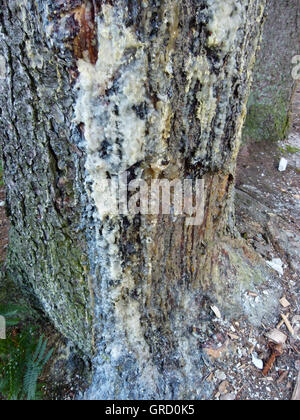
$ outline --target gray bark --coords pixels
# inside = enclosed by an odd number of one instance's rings
[[[251,74],[264,16],[264,0],[142,1],[15,1],[3,1],[0,23],[1,27],[0,52],[6,64],[1,95],[1,133],[11,227],[8,272],[33,292],[60,330],[87,352],[91,352],[92,337],[96,338],[95,379],[88,398],[204,398],[208,391],[201,381],[202,341],[193,334],[194,328],[202,324],[202,318],[213,301],[233,316],[238,309],[236,293],[242,280],[248,287],[257,275],[254,266],[257,260],[236,236],[234,225],[233,192],[235,165],[245,113]],[[124,170],[145,180],[161,179],[205,178],[205,218],[202,226],[187,226],[183,217],[159,216],[111,216],[103,213],[103,196],[100,189],[103,176],[115,177]]]
[[[75,95],[71,84],[72,54],[50,47],[45,30],[45,2],[39,2],[40,11],[34,2],[1,1],[0,16],[0,52],[2,64],[0,92],[0,134],[7,195],[7,206],[11,224],[7,268],[8,275],[20,284],[33,296],[62,332],[76,343],[86,353],[91,354],[91,324],[92,314],[89,295],[88,279],[89,265],[86,230],[84,226],[83,213],[88,217],[83,175],[84,171],[84,152],[77,144],[80,139],[79,131],[71,127]]]
[[[264,28],[262,45],[258,53],[254,71],[254,78],[248,105],[248,114],[246,119],[243,137],[245,141],[260,141],[267,140],[276,141],[284,139],[288,133],[291,123],[292,99],[298,82],[293,76],[293,70],[300,61],[293,62],[293,58],[300,54],[300,4],[298,0],[291,0],[287,1],[269,1],[267,7],[267,16]]]

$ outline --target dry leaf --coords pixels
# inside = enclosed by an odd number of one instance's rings
[[[221,358],[228,352],[229,340],[227,340],[223,346],[219,348],[218,348],[211,346],[204,347],[203,350],[208,356],[214,359],[218,359]]]

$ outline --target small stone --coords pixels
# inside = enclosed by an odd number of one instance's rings
[[[285,158],[281,158],[279,165],[278,171],[279,170],[280,172],[284,172],[287,168],[288,162]]]
[[[257,369],[262,370],[263,370],[264,364],[263,366],[263,361],[257,357],[257,356],[254,352],[252,355],[252,362]]]
[[[236,395],[233,393],[229,393],[225,395],[222,395],[220,398],[220,400],[227,401],[225,400],[230,401],[231,401],[236,399]]]
[[[276,259],[271,260],[273,261],[267,261],[267,265],[268,265],[272,268],[279,273],[280,277],[281,276],[284,274],[283,267],[283,263],[280,258],[279,260],[278,258]]]
[[[300,317],[299,315],[295,315],[292,319],[292,323],[293,325],[300,324]]]
[[[235,334],[229,333],[228,332],[228,336],[233,340],[238,340],[239,338],[240,337]]]
[[[5,207],[5,201],[0,201],[0,207]]]
[[[218,369],[215,373],[215,378],[219,381],[225,381],[226,377],[226,374],[223,372],[219,370]]]

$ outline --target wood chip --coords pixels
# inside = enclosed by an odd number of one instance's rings
[[[284,323],[284,319],[283,321],[282,319],[276,327],[278,330],[281,328]]]
[[[285,344],[286,340],[287,342],[287,337],[284,333],[277,329],[273,329],[265,336],[271,341],[277,344]]]
[[[213,311],[218,319],[221,319],[222,318],[220,310],[219,311],[218,307],[214,306],[211,306],[212,311]]]
[[[253,352],[255,348],[255,345],[251,345],[251,347],[249,349],[249,354],[251,355]]]
[[[292,395],[292,400],[297,401],[295,400],[299,401],[300,399],[300,373],[299,371],[298,376],[296,386],[294,390],[293,397]]]
[[[217,348],[213,346],[211,346],[203,347],[203,351],[210,357],[213,359],[218,359],[224,357],[228,351],[228,347],[230,343],[230,342],[229,338],[223,345],[222,347]]]
[[[285,308],[288,308],[290,305],[289,301],[284,297],[280,300],[280,304]]]
[[[287,377],[289,373],[290,372],[286,371],[284,372],[280,375],[280,376],[277,381],[278,384],[282,383]]]
[[[212,381],[214,377],[214,373],[213,372],[207,377],[206,381],[208,382],[212,382]]]
[[[291,325],[287,317],[288,316],[286,316],[283,314],[281,314],[281,316],[287,328],[293,337],[294,333],[294,330]]]
[[[240,365],[238,368],[238,370],[243,370],[247,368],[248,367],[247,364],[242,364],[244,365]]]
[[[239,338],[240,337],[236,335],[231,333],[228,333],[228,336],[233,340],[238,340]]]

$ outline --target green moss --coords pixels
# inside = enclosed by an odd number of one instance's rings
[[[289,111],[281,99],[279,102],[273,104],[275,105],[254,103],[248,105],[248,112],[245,123],[244,128],[243,136],[245,140],[264,141],[268,140],[275,141],[283,140],[286,136],[289,128],[290,121]]]
[[[35,304],[46,310],[54,324],[65,336],[69,338],[86,354],[91,354],[92,338],[92,312],[89,302],[91,301],[87,274],[89,272],[88,259],[83,249],[80,249],[80,241],[76,245],[70,238],[71,234],[67,227],[56,231],[50,226],[48,234],[50,239],[46,246],[41,246],[36,249],[28,249],[25,257],[24,249],[26,245],[14,230],[10,231],[10,245],[8,255],[8,275],[21,286],[24,293],[29,296],[35,296],[36,300]],[[30,234],[36,234],[38,240],[40,232],[33,226]],[[28,265],[28,260],[33,261],[32,272]]]

